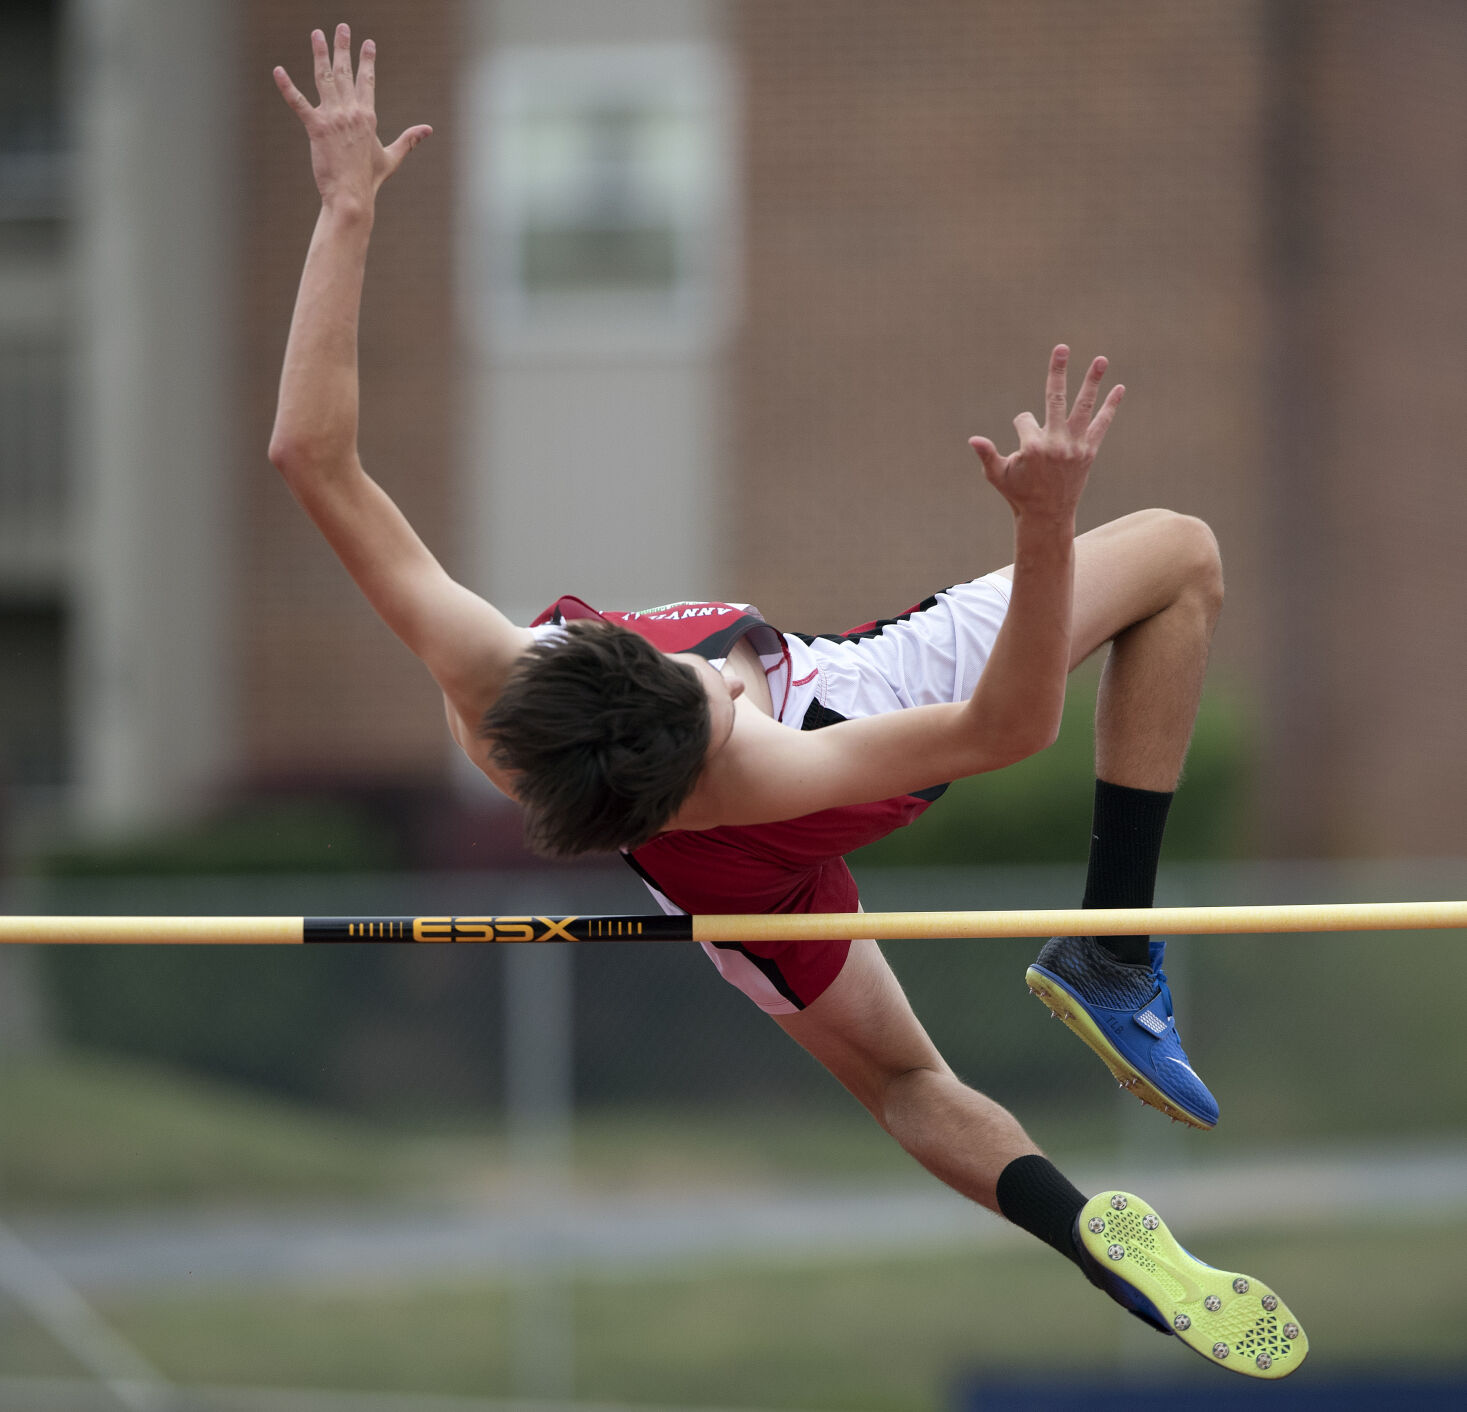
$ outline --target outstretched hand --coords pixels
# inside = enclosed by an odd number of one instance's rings
[[[978,436],[969,440],[983,464],[987,478],[1017,513],[1073,515],[1097,452],[1124,394],[1124,386],[1117,384],[1096,411],[1100,383],[1108,365],[1106,358],[1097,356],[1089,367],[1073,409],[1069,411],[1067,385],[1068,347],[1060,344],[1052,352],[1046,385],[1045,420],[1041,427],[1032,413],[1023,412],[1013,421],[1019,436],[1019,451],[1002,457],[992,441]]]
[[[284,99],[301,120],[310,139],[314,174],[323,204],[352,203],[370,207],[378,188],[401,164],[408,153],[433,130],[425,124],[407,128],[391,145],[384,147],[377,136],[375,105],[375,44],[369,38],[362,43],[355,77],[352,73],[350,26],[343,23],[335,31],[334,53],[329,50],[323,31],[312,31],[315,82],[320,105],[315,108],[296,87],[282,66],[274,68],[273,77]]]

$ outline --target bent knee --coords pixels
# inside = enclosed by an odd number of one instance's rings
[[[1177,514],[1176,519],[1176,532],[1182,540],[1188,565],[1187,580],[1193,591],[1201,597],[1214,616],[1221,611],[1224,598],[1224,575],[1220,548],[1215,533],[1205,521],[1197,517]]]
[[[1152,508],[1137,512],[1135,519],[1146,526],[1147,531],[1156,537],[1160,554],[1170,568],[1178,597],[1189,596],[1198,600],[1214,618],[1221,611],[1224,595],[1224,579],[1220,548],[1216,536],[1210,526],[1201,518],[1164,508]]]

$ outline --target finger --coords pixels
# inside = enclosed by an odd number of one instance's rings
[[[1117,384],[1109,394],[1085,433],[1084,440],[1092,451],[1097,450],[1108,429],[1125,394],[1124,385]]]
[[[389,146],[385,150],[391,161],[393,171],[399,165],[411,150],[432,133],[431,125],[417,125],[407,129]]]
[[[324,103],[329,95],[333,93],[335,88],[335,75],[332,69],[330,55],[324,33],[320,30],[313,30],[311,37],[312,42],[314,75],[319,99]]]
[[[1037,420],[1031,412],[1025,411],[1013,419],[1013,424],[1019,436],[1021,446],[1032,440],[1040,435],[1041,429]]]
[[[290,108],[304,121],[314,110],[309,101],[296,87],[283,67],[277,66],[273,71],[273,77],[277,87]]]
[[[1001,474],[1007,459],[1001,456],[993,442],[984,437],[972,437],[969,442],[983,464],[985,471],[990,480]]]
[[[1069,421],[1076,430],[1083,431],[1088,425],[1097,400],[1100,383],[1108,366],[1108,361],[1104,356],[1095,358],[1087,371]]]
[[[1046,425],[1065,421],[1067,406],[1067,368],[1070,349],[1062,344],[1055,347],[1051,356],[1046,384]]]
[[[357,93],[370,104],[374,104],[375,76],[375,43],[370,39],[365,39],[361,47],[356,80]]]
[[[349,25],[343,22],[336,27],[334,42],[333,71],[338,84],[346,86],[352,83],[352,69]]]

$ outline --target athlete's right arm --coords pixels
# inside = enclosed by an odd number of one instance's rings
[[[354,77],[348,27],[340,25],[332,52],[322,31],[312,32],[315,78],[320,105],[314,108],[280,67],[273,73],[278,89],[306,128],[322,205],[304,268],[289,334],[269,455],[296,497],[382,619],[429,668],[457,715],[474,724],[491,703],[511,665],[533,638],[492,606],[450,578],[384,491],[364,472],[357,450],[358,395],[357,328],[362,287],[377,190],[431,128],[411,126],[387,148],[376,138],[374,45],[365,41]]]

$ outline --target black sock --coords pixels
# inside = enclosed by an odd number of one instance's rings
[[[1148,908],[1152,906],[1160,851],[1172,794],[1132,788],[1097,779],[1087,881],[1082,908]],[[1141,964],[1149,963],[1148,936],[1098,937],[1100,944],[1120,961]]]
[[[1044,1241],[1083,1270],[1074,1235],[1076,1220],[1087,1199],[1048,1159],[1037,1153],[1013,1159],[1002,1171],[996,1185],[996,1196],[1000,1211],[1006,1219]]]

